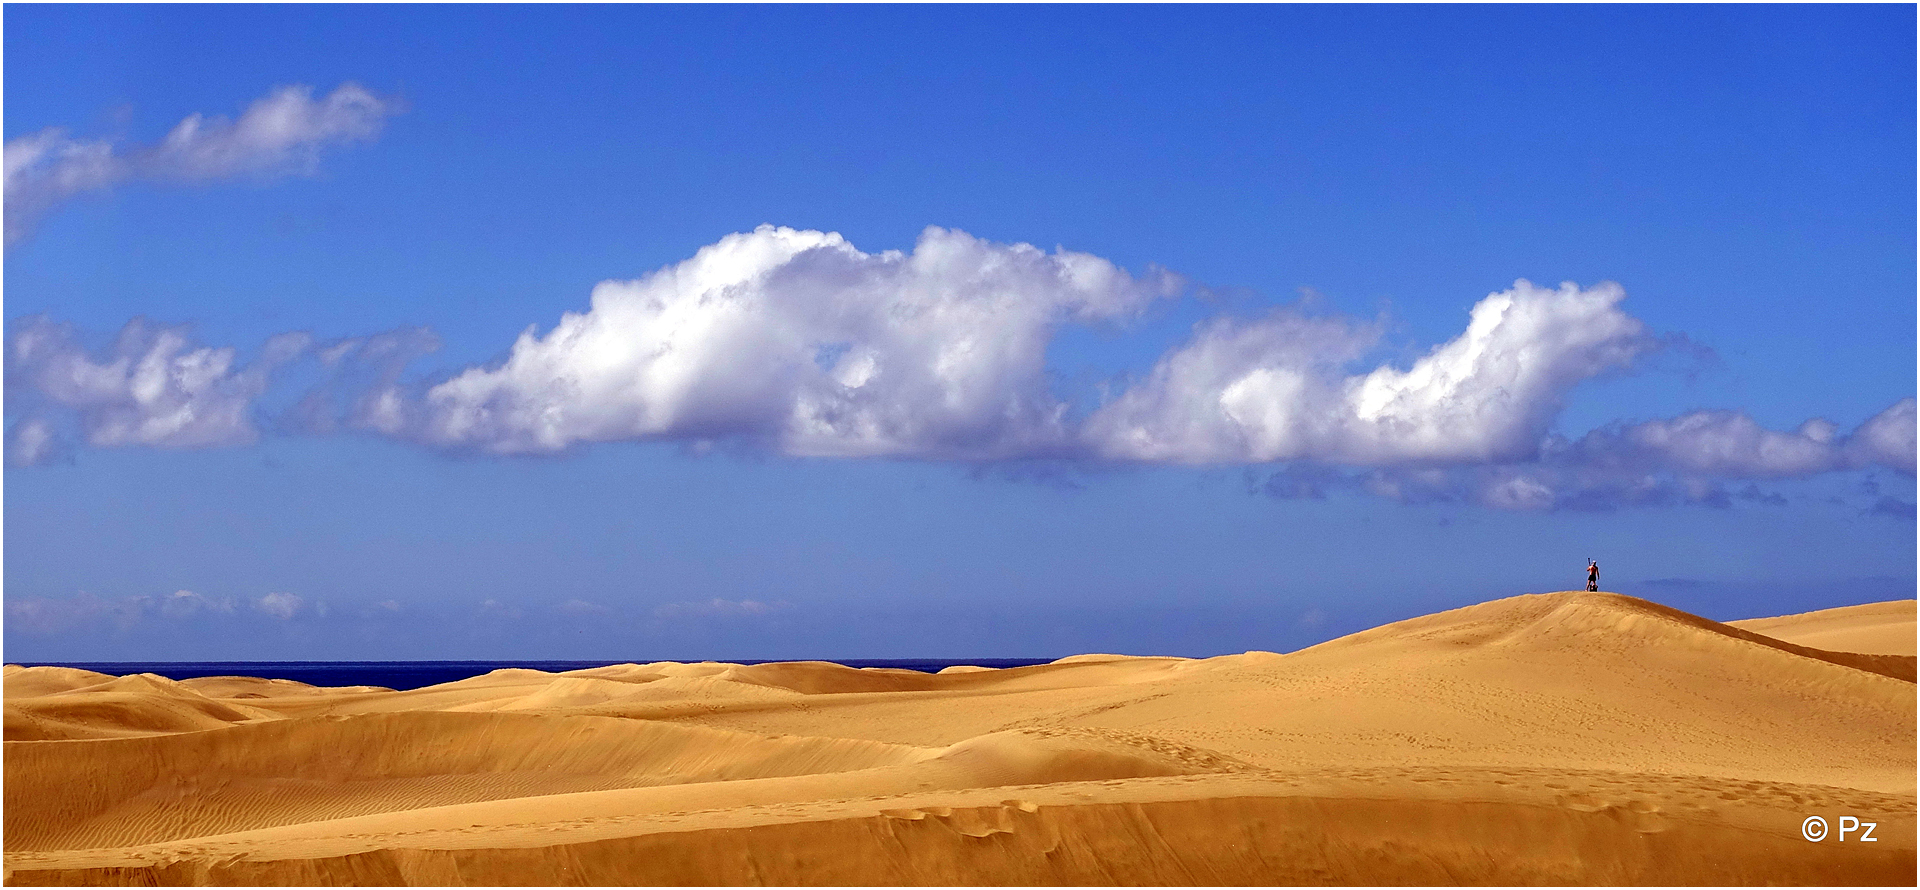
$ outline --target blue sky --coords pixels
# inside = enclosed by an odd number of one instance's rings
[[[1094,650],[1193,655],[1296,647],[1384,621],[1506,595],[1576,587],[1588,556],[1602,561],[1604,586],[1729,620],[1914,593],[1915,185],[1914,11],[1909,7],[177,7],[12,5],[5,12],[7,443],[4,565],[7,659],[1039,657]]]

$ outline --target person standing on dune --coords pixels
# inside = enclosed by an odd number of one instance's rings
[[[1591,592],[1598,592],[1598,581],[1599,569],[1597,563],[1590,558],[1587,570],[1588,580],[1586,589]]]

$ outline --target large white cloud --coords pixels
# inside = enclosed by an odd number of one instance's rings
[[[929,227],[911,252],[863,253],[837,234],[763,226],[750,233],[729,235],[685,261],[636,280],[604,282],[594,289],[587,313],[569,313],[544,337],[525,331],[501,366],[470,370],[431,389],[419,406],[392,405],[392,425],[434,444],[500,453],[551,453],[579,443],[617,440],[747,438],[792,455],[987,459],[1051,453],[1072,445],[1064,405],[1046,388],[1045,357],[1054,329],[1063,322],[1123,317],[1180,288],[1178,278],[1158,270],[1136,277],[1094,255],[988,242],[957,231]]]
[[[634,280],[600,283],[584,312],[565,314],[551,331],[526,330],[498,364],[464,369],[429,387],[403,383],[402,369],[438,343],[425,328],[343,340],[310,350],[305,334],[276,337],[245,367],[233,349],[194,345],[182,330],[133,321],[105,353],[90,356],[68,328],[37,317],[12,324],[7,352],[10,463],[41,463],[62,452],[60,420],[71,414],[87,444],[191,448],[247,444],[258,436],[251,414],[275,367],[311,350],[325,378],[282,418],[282,426],[312,433],[365,429],[439,448],[497,454],[550,454],[607,441],[740,442],[783,455],[989,461],[1047,458],[1114,463],[1285,464],[1261,486],[1276,497],[1317,497],[1342,486],[1408,502],[1455,500],[1510,510],[1779,499],[1750,485],[1737,493],[1727,485],[1873,467],[1915,473],[1915,399],[1905,398],[1846,434],[1824,418],[1776,431],[1737,411],[1700,411],[1668,419],[1606,425],[1571,441],[1550,432],[1553,419],[1581,381],[1624,368],[1667,343],[1623,311],[1619,286],[1541,288],[1522,281],[1473,305],[1465,331],[1405,365],[1371,363],[1386,323],[1313,316],[1285,307],[1251,319],[1213,318],[1104,405],[1071,406],[1050,390],[1047,352],[1061,326],[1128,318],[1185,286],[1161,269],[1134,276],[1098,256],[985,241],[957,231],[929,227],[910,252],[863,253],[837,234],[769,227],[724,237],[687,260]]]
[[[1658,344],[1642,323],[1617,308],[1625,293],[1610,282],[1584,291],[1569,283],[1550,291],[1520,280],[1509,290],[1490,295],[1473,307],[1466,331],[1402,370],[1388,365],[1350,376],[1341,369],[1373,343],[1378,330],[1281,314],[1250,323],[1220,321],[1201,326],[1191,341],[1162,359],[1146,380],[1094,414],[1086,426],[1087,440],[1098,453],[1114,459],[1202,464],[1307,460],[1366,466],[1411,463],[1475,463],[1523,457],[1533,453],[1568,392],[1581,381],[1629,363]]]
[[[379,98],[356,84],[347,83],[317,101],[308,86],[283,86],[251,104],[236,121],[194,113],[180,122],[159,143],[125,148],[107,140],[75,140],[57,127],[9,140],[4,146],[5,240],[9,246],[25,236],[44,213],[75,195],[138,179],[196,182],[246,175],[274,175],[311,172],[323,147],[372,138],[387,117],[399,110],[395,100]]]

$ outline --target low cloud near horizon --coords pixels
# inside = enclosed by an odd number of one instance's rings
[[[15,321],[7,338],[8,403],[23,408],[7,432],[7,462],[18,467],[53,460],[73,437],[92,447],[204,448],[248,445],[261,435],[255,404],[279,369],[309,355],[334,375],[277,425],[319,434],[354,428],[448,452],[550,456],[605,442],[735,443],[790,457],[883,458],[974,463],[1054,459],[1087,464],[1273,467],[1261,490],[1276,497],[1319,497],[1345,487],[1407,502],[1453,500],[1521,510],[1768,500],[1749,483],[1872,468],[1915,474],[1915,399],[1904,398],[1849,432],[1816,417],[1791,430],[1769,430],[1738,410],[1699,411],[1668,419],[1609,423],[1570,442],[1550,429],[1576,386],[1605,374],[1628,373],[1685,338],[1657,335],[1621,308],[1627,294],[1615,283],[1547,288],[1522,280],[1475,303],[1464,331],[1405,366],[1360,364],[1379,350],[1385,324],[1276,307],[1255,318],[1213,317],[1099,405],[1072,405],[1051,391],[1046,351],[1066,325],[1123,325],[1194,288],[1180,276],[1157,268],[1135,275],[1096,255],[989,241],[930,226],[911,251],[862,252],[837,234],[766,226],[723,238],[687,259],[636,279],[596,285],[585,311],[565,313],[551,330],[525,329],[502,361],[406,385],[400,369],[438,343],[429,331],[398,332],[319,345],[304,333],[279,334],[244,364],[233,348],[195,345],[186,331],[135,319],[105,351],[89,354],[73,330],[41,317]]]
[[[385,641],[405,640],[434,647],[445,658],[473,658],[476,647],[509,638],[521,643],[589,642],[611,655],[625,650],[627,658],[668,647],[688,656],[688,641],[760,632],[773,619],[809,613],[784,600],[710,598],[698,601],[655,602],[614,599],[610,605],[574,598],[562,602],[437,599],[327,599],[275,590],[259,595],[207,594],[184,590],[106,597],[83,591],[66,596],[8,595],[3,604],[9,644],[28,653],[14,660],[29,663],[50,656],[37,648],[49,643],[80,646],[57,657],[69,661],[118,661],[171,657],[149,647],[154,641],[191,640],[198,660],[289,660],[289,656],[338,658],[311,648],[325,640],[350,639],[373,655]]]

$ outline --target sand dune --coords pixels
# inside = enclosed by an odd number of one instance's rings
[[[9,740],[91,739],[208,730],[279,715],[236,701],[222,701],[203,695],[187,685],[151,673],[116,677],[69,669],[7,667],[6,687],[5,737]]]
[[[1916,600],[1899,600],[1824,610],[1780,617],[1751,619],[1729,622],[1732,626],[1800,645],[1836,651],[1913,657],[1916,653]]]
[[[1559,593],[1505,599],[1392,624],[1288,654],[1257,652],[1207,659],[1079,656],[1019,669],[861,670],[830,664],[629,664],[552,674],[514,669],[420,690],[331,689],[245,678],[117,678],[58,668],[6,668],[5,861],[7,883],[476,884],[1090,884],[1445,883],[1910,884],[1915,880],[1915,694],[1910,601],[1724,624],[1618,594]],[[1876,822],[1875,842],[1803,839],[1804,818]],[[1890,629],[1906,622],[1905,652]]]

